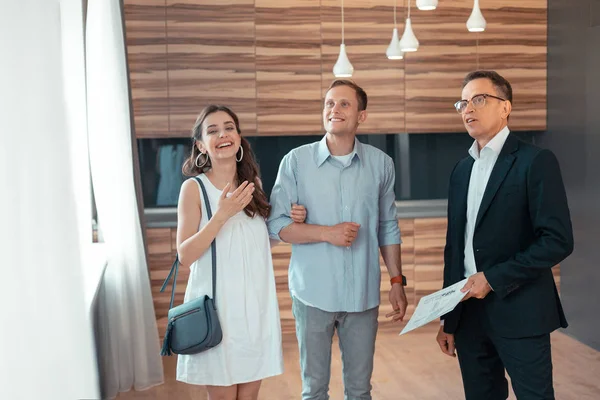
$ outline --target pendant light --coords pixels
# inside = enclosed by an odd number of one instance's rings
[[[416,0],[416,5],[419,10],[426,11],[434,10],[436,9],[438,4],[438,0]]]
[[[386,55],[388,59],[393,60],[403,59],[403,53],[400,47],[398,32],[397,26],[396,13],[396,0],[394,0],[394,6],[393,10],[394,18],[394,27],[393,32],[392,39],[386,51]]]
[[[479,0],[474,0],[474,4],[472,12],[466,24],[469,32],[481,32],[485,31],[486,25],[486,21],[480,9],[479,4]]]
[[[400,41],[400,48],[404,53],[409,52],[416,52],[419,46],[419,43],[412,29],[410,14],[410,0],[408,0],[408,15],[406,19],[405,28],[404,32]]]
[[[335,77],[341,78],[346,77],[350,77],[353,75],[354,69],[346,53],[345,41],[344,32],[344,0],[342,0],[341,5],[342,27],[342,42],[340,46],[340,52],[336,63],[333,68],[333,72]]]

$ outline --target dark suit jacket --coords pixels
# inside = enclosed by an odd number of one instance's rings
[[[503,337],[514,338],[534,336],[548,333],[567,324],[553,278],[551,268],[566,258],[573,250],[572,229],[566,195],[558,162],[552,152],[523,142],[509,134],[490,176],[477,217],[473,241],[474,254],[478,272],[483,271],[493,291],[483,300],[487,317],[494,332]],[[469,156],[458,162],[451,175],[448,202],[448,228],[444,259],[444,288],[464,279],[464,253],[468,187],[474,160]],[[453,334],[459,325],[462,305],[444,316],[444,332]]]

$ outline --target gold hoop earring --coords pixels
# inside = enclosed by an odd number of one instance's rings
[[[196,156],[195,163],[196,167],[201,169],[202,168],[208,163],[209,158],[207,154],[200,152],[197,157]],[[204,162],[201,163],[203,164],[199,164],[200,157],[202,156],[203,154],[205,157]]]
[[[241,152],[241,154],[238,160],[237,155],[236,153],[236,160],[237,162],[241,162],[243,158],[244,152],[243,148],[240,144],[240,149],[239,149]]]

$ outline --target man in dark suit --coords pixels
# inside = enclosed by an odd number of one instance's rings
[[[448,227],[445,251],[444,288],[468,277],[462,292],[469,291],[461,304],[443,317],[437,340],[443,353],[454,357],[457,352],[467,400],[505,400],[508,396],[507,371],[518,399],[554,399],[550,337],[550,332],[567,325],[551,270],[573,251],[572,229],[566,195],[558,162],[552,152],[524,143],[510,133],[507,125],[512,106],[512,89],[510,83],[494,71],[476,71],[467,75],[463,83],[462,98],[455,106],[474,142],[467,157],[458,162],[451,174],[448,201]]]

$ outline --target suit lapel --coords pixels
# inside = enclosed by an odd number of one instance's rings
[[[509,134],[493,169],[487,184],[478,213],[475,226],[475,231],[490,206],[497,192],[513,164],[515,160],[515,156],[513,154],[518,148],[518,140],[513,135]]]

